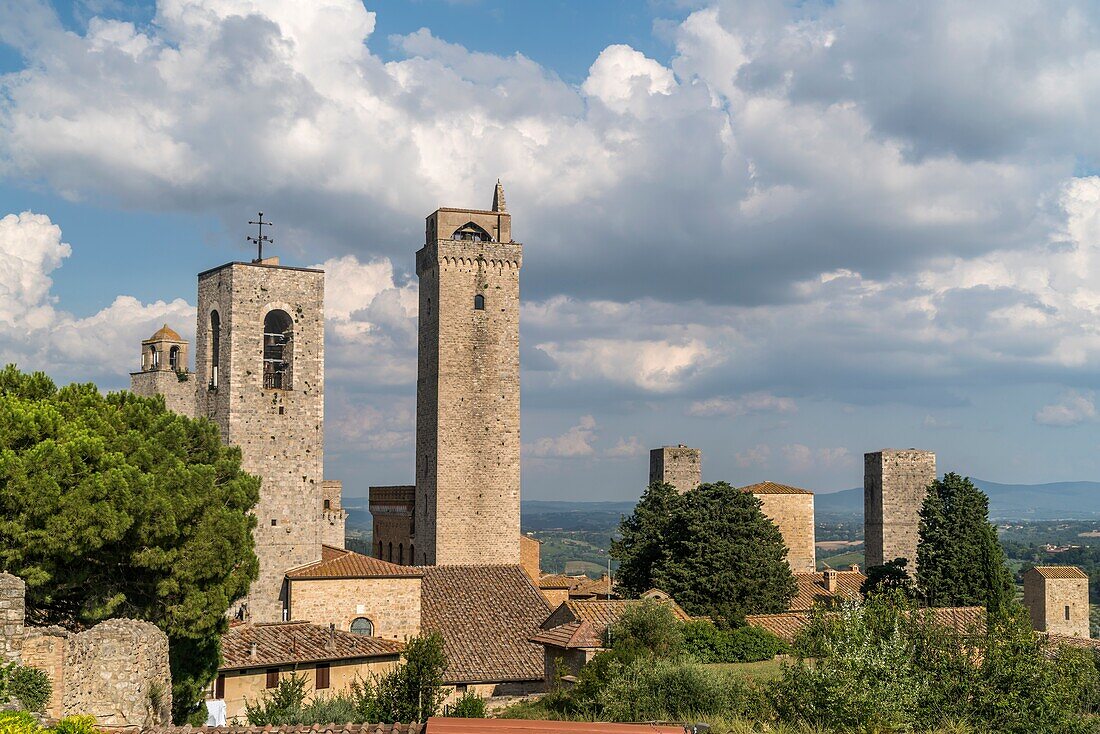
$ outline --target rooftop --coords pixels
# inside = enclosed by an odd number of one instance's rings
[[[314,563],[299,567],[287,572],[286,576],[293,580],[327,579],[334,578],[375,578],[420,577],[424,572],[416,567],[399,565],[344,549],[323,545],[322,550],[322,560]]]
[[[814,494],[811,491],[766,480],[762,482],[739,488],[741,491],[756,494]]]
[[[1052,579],[1088,579],[1088,575],[1084,573],[1081,569],[1075,566],[1037,566],[1031,569],[1038,573],[1045,578]]]
[[[564,648],[597,648],[603,646],[603,637],[608,627],[615,623],[629,606],[640,604],[643,600],[597,599],[571,599],[560,604],[543,622],[538,632],[531,637],[532,641]],[[686,622],[692,618],[671,598],[657,600],[669,604],[676,618]]]
[[[147,341],[182,341],[181,337],[176,331],[172,329],[165,323],[162,327],[155,332]]]
[[[866,577],[859,571],[839,571],[833,571],[836,575],[836,591],[830,592],[826,589],[825,572],[793,573],[796,584],[796,592],[789,604],[789,611],[808,611],[817,603],[838,599],[856,600],[862,598],[862,586]]]
[[[771,614],[749,615],[745,617],[746,624],[768,631],[789,643],[793,642],[798,634],[809,625],[812,613],[805,611],[794,611],[785,613]],[[949,607],[918,610],[920,612],[931,612],[936,622],[961,633],[966,633],[984,627],[985,611],[984,607]]]
[[[223,660],[220,670],[243,669],[281,665],[375,657],[390,657],[398,655],[404,650],[404,643],[335,630],[325,626],[300,621],[294,622],[233,624],[223,637],[221,643]]]

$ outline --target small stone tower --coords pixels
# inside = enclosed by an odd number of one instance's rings
[[[673,485],[681,495],[693,489],[701,483],[701,450],[687,447],[683,443],[677,446],[666,446],[650,450],[650,466],[649,479],[650,483],[661,482]]]
[[[322,485],[322,518],[323,522],[322,535],[322,543],[329,546],[344,549],[346,541],[345,534],[348,512],[342,508],[342,482],[338,480],[323,480]]]
[[[520,560],[520,450],[519,274],[522,263],[522,244],[513,241],[502,187],[498,180],[491,210],[441,208],[426,218],[426,245],[416,253],[416,269],[419,280],[419,324],[416,445],[415,548],[416,564],[518,564]]]
[[[229,263],[199,274],[196,340],[196,412],[219,425],[224,442],[241,448],[243,469],[262,478],[255,535],[260,570],[246,600],[245,617],[257,622],[282,621],[285,606],[284,575],[288,569],[320,560],[325,527],[323,475],[324,344],[324,272],[319,270],[280,266],[277,257],[259,261]]]
[[[1037,631],[1074,637],[1090,638],[1090,630],[1088,588],[1089,578],[1081,569],[1071,566],[1046,566],[1033,568],[1024,573],[1024,604],[1028,608],[1033,627]]]
[[[928,488],[936,478],[936,458],[934,452],[911,449],[905,450],[885,449],[880,451],[865,454],[864,503],[865,562],[867,567],[880,565],[899,557],[907,558],[909,574],[915,573],[917,548],[919,537],[919,514]]]
[[[188,342],[182,339],[178,333],[166,324],[148,339],[141,341],[141,370],[131,374],[131,393],[148,397],[158,394],[163,395],[167,407],[175,412],[191,417],[195,414],[195,392],[192,373],[188,371]]]

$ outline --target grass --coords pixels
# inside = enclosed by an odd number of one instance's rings
[[[772,660],[744,663],[717,663],[709,664],[705,667],[733,674],[746,679],[757,680],[775,679],[781,676],[783,660],[778,658]]]
[[[817,563],[819,570],[825,568],[827,563],[828,567],[842,570],[853,564],[860,565],[862,569],[864,562],[864,553],[861,549],[860,551],[848,552],[823,558],[819,557]]]

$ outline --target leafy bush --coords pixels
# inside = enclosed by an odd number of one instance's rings
[[[245,701],[246,715],[249,724],[256,726],[287,724],[298,724],[306,694],[306,675],[293,674],[288,678],[281,678],[276,687],[263,692],[256,702]]]
[[[74,715],[62,719],[49,731],[53,734],[100,734],[100,730],[96,726],[96,722],[94,717],[89,715]]]
[[[71,716],[61,719],[51,728],[43,728],[30,713],[25,711],[17,712],[0,712],[0,734],[102,734],[96,726],[94,717],[86,715]]]
[[[472,692],[468,691],[461,696],[455,703],[445,708],[444,716],[456,718],[486,718],[486,704],[484,699]]]
[[[681,623],[668,604],[646,599],[626,607],[618,620],[608,628],[605,634],[605,644],[618,652],[621,659],[630,661],[639,656],[674,657],[682,651],[684,640]]]
[[[38,712],[43,711],[50,698],[52,687],[49,676],[45,671],[27,666],[18,666],[13,671],[7,686],[8,692],[11,698],[18,699],[26,710]]]
[[[350,696],[337,694],[329,696],[320,695],[313,699],[301,709],[300,713],[296,718],[295,723],[305,725],[358,722],[357,709],[354,702]]]
[[[744,626],[733,629],[723,629],[706,620],[693,620],[683,624],[684,651],[704,663],[720,663],[753,662],[771,659],[788,648],[780,638],[764,630],[749,626]]]
[[[725,713],[743,707],[751,696],[744,683],[730,675],[694,662],[659,659],[639,659],[622,669],[618,675],[614,676],[600,694],[603,716],[611,721],[647,721],[660,720],[683,721],[694,717]]]

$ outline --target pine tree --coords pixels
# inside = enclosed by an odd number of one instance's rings
[[[668,593],[689,613],[737,619],[746,614],[785,611],[796,589],[793,576],[785,559],[786,548],[778,528],[761,512],[759,500],[751,494],[743,492],[724,482],[702,485],[682,496],[659,485],[652,485],[631,515],[621,523],[623,540],[613,546],[612,555],[620,560],[619,586],[634,595],[654,586]]]
[[[933,481],[920,512],[919,540],[917,556],[917,583],[921,595],[929,606],[963,606],[982,605],[995,614],[1003,611],[1012,598],[1013,582],[995,528],[988,520],[988,497],[968,479],[949,472],[942,480]]]
[[[125,392],[102,395],[93,384],[72,385],[59,389],[43,374],[24,375],[12,365],[0,372],[0,569],[21,576],[27,583],[28,618],[34,624],[90,625],[114,616],[152,621],[169,635],[175,717],[184,719],[201,701],[204,686],[215,676],[220,658],[219,643],[230,604],[244,595],[257,572],[250,510],[258,499],[259,479],[240,471],[240,450],[222,445],[217,427],[206,420],[193,420],[168,411],[162,398],[142,398]]]

